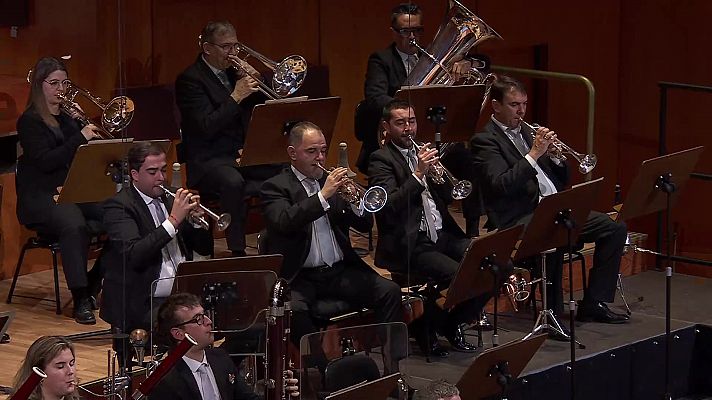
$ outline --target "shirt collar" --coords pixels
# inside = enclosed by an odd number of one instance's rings
[[[521,130],[521,123],[515,128],[510,128],[495,118],[494,114],[491,114],[491,119],[496,125],[500,127],[504,133],[505,132],[509,137],[510,133],[510,132],[518,134]]]
[[[295,168],[292,164],[291,167],[290,165],[292,171],[300,182],[302,182],[306,179],[308,178],[308,177]]]
[[[148,196],[136,187],[134,183],[132,183],[132,184],[134,188],[139,194],[143,200],[147,205],[152,203],[154,199],[153,197]]]
[[[225,73],[225,71],[223,70],[218,69],[212,66],[205,58],[203,54],[201,54],[201,57],[202,59],[215,75],[219,77],[219,73],[221,72]]]
[[[413,54],[408,54],[401,51],[396,47],[396,50],[399,55],[401,58],[405,66],[406,63],[407,65],[407,59],[412,56],[416,58],[416,61],[418,58],[417,53]]]
[[[197,373],[200,366],[207,363],[205,351],[203,349],[202,356],[203,354],[202,359],[201,361],[197,361],[189,357],[184,355],[182,358],[183,360],[188,366],[193,373]]]

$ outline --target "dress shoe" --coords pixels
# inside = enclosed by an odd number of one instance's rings
[[[473,327],[481,329],[483,331],[489,331],[493,330],[493,326],[490,322],[486,314],[483,313],[480,319],[473,324]]]
[[[245,257],[246,255],[246,254],[245,250],[232,250],[231,253],[232,257]]]
[[[85,298],[78,302],[80,304],[75,304],[73,312],[73,316],[76,322],[80,324],[84,324],[91,325],[96,324],[96,321],[89,298]]]
[[[581,302],[578,309],[576,317],[576,321],[587,322],[592,321],[596,322],[614,324],[620,324],[628,321],[629,317],[624,315],[612,312],[605,303],[598,301],[600,302]]]
[[[427,337],[424,332],[416,335],[416,341],[423,355],[429,355],[434,357],[443,358],[448,357],[449,353],[444,347],[440,346],[437,339],[434,335],[428,340],[425,338]],[[428,351],[428,346],[430,348]]]
[[[445,336],[451,345],[451,349],[455,351],[469,353],[473,353],[477,351],[477,346],[470,343],[466,341],[464,333],[458,324],[454,329],[452,329],[448,332],[446,332]]]

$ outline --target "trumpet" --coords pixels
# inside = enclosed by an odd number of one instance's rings
[[[571,155],[579,164],[579,171],[583,174],[588,174],[594,169],[597,163],[597,158],[595,154],[583,154],[577,152],[557,138],[553,144],[553,149],[551,153],[551,156],[565,162],[567,158],[564,153]],[[532,137],[535,137],[537,128],[542,127],[536,123],[530,124],[525,121],[520,119],[520,122],[525,126],[532,130]]]
[[[236,46],[238,55],[235,57],[240,61],[245,62],[249,56],[254,57],[268,68],[274,72],[272,80],[271,87],[260,80],[260,77],[254,75],[242,66],[239,61],[229,57],[228,58],[234,68],[245,73],[253,79],[258,82],[258,90],[270,99],[274,100],[289,96],[297,91],[301,86],[306,78],[307,68],[307,62],[301,55],[290,55],[278,63],[272,60],[252,49],[242,43],[238,42]],[[242,59],[239,56],[240,51],[245,52],[246,56]]]
[[[439,160],[431,166],[428,171],[428,176],[437,184],[444,184],[447,180],[452,186],[451,196],[456,200],[461,200],[469,196],[472,191],[472,183],[468,180],[459,180],[455,178],[450,171],[446,169]],[[412,134],[408,136],[417,151],[419,151],[423,146],[414,141]]]
[[[383,208],[387,202],[388,195],[386,190],[379,186],[374,186],[367,189],[357,183],[352,178],[344,177],[345,183],[338,189],[337,193],[346,201],[352,204],[360,209],[363,205],[364,210],[371,213],[377,212]],[[318,162],[314,164],[328,174],[334,169],[327,169]]]
[[[221,231],[225,230],[230,225],[231,221],[231,215],[228,213],[224,213],[219,215],[215,213],[206,207],[199,203],[200,208],[204,210],[212,219],[216,221],[217,230]],[[209,222],[203,217],[193,216],[192,213],[189,217],[192,224],[200,226],[200,228],[204,229],[209,230],[210,228]],[[168,195],[175,198],[175,193],[171,191],[164,186],[160,185],[161,189]]]

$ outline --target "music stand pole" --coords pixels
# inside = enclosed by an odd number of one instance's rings
[[[435,127],[435,131],[434,138],[435,148],[440,152],[442,146],[441,137],[441,133],[440,126],[448,121],[446,115],[447,108],[444,106],[434,106],[428,108],[426,113],[427,119],[433,123]]]
[[[576,349],[575,328],[574,317],[576,305],[573,296],[574,289],[573,284],[572,238],[573,232],[575,226],[575,222],[571,217],[572,209],[567,209],[559,212],[557,216],[556,223],[566,227],[567,233],[567,244],[569,275],[569,315],[570,319],[569,323],[570,337],[569,335],[571,368],[570,373],[570,388],[571,399],[575,399],[575,381]]]
[[[666,281],[665,320],[665,335],[666,339],[665,354],[665,391],[664,400],[672,400],[672,393],[670,379],[670,358],[672,342],[671,333],[671,292],[672,276],[671,251],[672,235],[671,228],[671,196],[676,190],[676,186],[672,179],[672,174],[668,173],[659,176],[654,187],[666,194],[666,229],[667,233],[666,256],[666,265],[665,269]]]

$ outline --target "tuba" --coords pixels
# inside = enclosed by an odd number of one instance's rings
[[[287,369],[291,367],[288,353],[288,348],[290,337],[291,306],[289,300],[289,288],[286,279],[280,278],[273,285],[269,301],[266,325],[266,333],[265,384],[265,400],[286,400],[289,396],[286,391]]]
[[[449,0],[449,9],[431,44],[425,49],[413,40],[412,44],[423,53],[413,69],[408,76],[407,81],[409,85],[418,86],[437,84],[453,85],[455,81],[450,72],[454,64],[468,53],[471,48],[486,40],[493,38],[502,39],[499,34],[457,0]],[[475,83],[485,83],[490,76],[483,76],[478,69],[473,67],[470,71],[471,76],[475,75]]]

